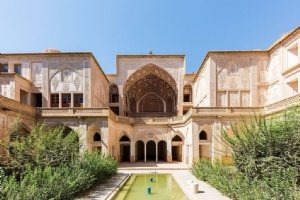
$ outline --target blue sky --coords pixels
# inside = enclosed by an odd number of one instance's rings
[[[151,50],[156,54],[185,54],[187,72],[197,71],[207,51],[212,50],[232,50],[265,49],[285,32],[289,31],[300,25],[300,0],[206,0],[185,1],[180,0],[60,0],[0,0],[0,28],[0,52],[6,53],[13,52],[39,52],[48,47],[53,47],[63,51],[89,51],[93,53],[106,73],[115,73],[115,54],[146,54]]]

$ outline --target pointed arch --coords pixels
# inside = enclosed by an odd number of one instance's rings
[[[178,136],[180,135],[176,135],[172,138],[172,142],[182,142],[183,141],[182,137]]]
[[[125,112],[128,112],[128,116],[133,116],[137,115],[137,112],[140,112],[139,116],[151,116],[150,112],[159,112],[161,116],[173,116],[176,112],[177,96],[178,94],[176,81],[174,79],[167,71],[151,63],[149,63],[139,69],[129,76],[124,85],[123,90],[125,102]],[[166,101],[170,101],[169,114],[166,111]],[[143,107],[143,105],[145,102],[147,105]],[[142,111],[144,107],[147,111]],[[169,100],[173,100],[173,102]]]
[[[93,137],[93,141],[101,141],[101,134],[97,132],[95,133],[94,133]]]
[[[207,140],[207,134],[203,129],[199,134],[199,140]]]
[[[118,140],[121,142],[130,142],[130,138],[126,135],[124,135]]]
[[[173,89],[177,93],[176,81],[174,79],[167,71],[156,65],[152,63],[148,63],[140,68],[128,77],[125,83],[124,88],[124,94],[126,94],[130,87],[134,85],[138,80],[150,74],[153,74],[164,80],[166,80],[166,82],[168,82]]]

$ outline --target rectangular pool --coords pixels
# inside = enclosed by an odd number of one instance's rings
[[[112,199],[115,200],[143,200],[147,199],[166,200],[187,200],[187,198],[179,186],[170,174],[135,174],[131,175],[124,185],[120,189]],[[151,192],[149,195],[147,189],[149,187],[151,188]],[[153,182],[150,181],[150,178],[152,178]]]

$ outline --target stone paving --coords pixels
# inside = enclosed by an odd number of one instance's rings
[[[82,195],[78,200],[87,200],[92,199],[99,200],[110,199],[120,186],[121,183],[126,179],[129,174],[150,173],[165,173],[172,174],[174,178],[183,191],[190,200],[197,200],[201,199],[206,200],[231,200],[220,192],[205,182],[199,180],[191,174],[190,169],[186,164],[180,163],[144,163],[140,163],[121,163],[118,169],[118,174],[109,180],[105,184],[101,184],[93,188],[89,191]],[[190,188],[191,182],[199,184],[198,188],[199,192],[194,194]]]
[[[119,172],[118,174],[114,176],[106,182],[98,185],[94,187],[82,194],[77,198],[75,199],[80,200],[104,200],[108,198],[119,186],[128,176],[128,174],[121,173]]]

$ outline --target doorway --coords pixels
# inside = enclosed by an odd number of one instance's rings
[[[130,162],[130,144],[120,144],[120,152],[121,162]]]
[[[146,160],[149,161],[156,161],[156,143],[153,141],[151,140],[147,142],[146,149],[147,149],[146,152],[147,153],[146,156]]]

